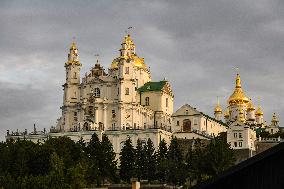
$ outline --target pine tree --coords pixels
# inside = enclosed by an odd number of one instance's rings
[[[137,140],[137,145],[135,151],[135,175],[139,181],[142,179],[145,163],[145,154],[144,152],[142,143],[140,139]]]
[[[172,139],[171,142],[168,152],[168,162],[169,168],[168,166],[169,171],[168,178],[168,182],[175,185],[180,184],[180,185],[184,183],[185,181],[186,176],[185,175],[185,164],[183,163],[183,159],[181,151],[178,145],[178,142],[176,137]]]
[[[92,137],[89,144],[86,149],[87,153],[89,167],[88,170],[88,179],[87,179],[90,183],[90,184],[94,182],[95,181],[98,187],[99,186],[101,185],[101,177],[100,162],[102,162],[101,157],[102,159],[102,151],[101,144],[97,135],[94,133],[92,136]]]
[[[131,178],[132,178],[135,172],[134,162],[135,152],[130,138],[128,138],[125,142],[124,146],[121,151],[120,156],[120,176],[122,180],[129,183]]]
[[[156,167],[156,158],[155,149],[153,145],[153,143],[150,138],[147,140],[147,144],[144,147],[145,158],[145,162],[144,173],[145,179],[147,179],[149,183],[150,182],[155,179]]]
[[[167,153],[168,151],[166,143],[164,139],[161,141],[160,142],[157,154],[157,178],[161,183],[165,183],[167,178],[168,172],[168,166]]]
[[[230,147],[226,140],[226,134],[221,133],[218,137],[214,138],[210,143],[210,144],[205,147],[204,152],[204,163],[206,164],[204,172],[208,174],[210,177],[219,174],[219,173],[224,171],[234,165],[235,161],[234,154],[234,152]]]
[[[102,159],[103,161],[99,164],[101,168],[100,168],[102,172],[102,178],[104,183],[104,179],[107,178],[111,181],[116,182],[117,180],[117,176],[116,174],[117,170],[117,166],[116,155],[114,151],[113,152],[113,147],[111,143],[106,135],[103,135],[101,145],[101,149],[103,149],[103,155]]]

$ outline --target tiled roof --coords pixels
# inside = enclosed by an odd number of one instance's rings
[[[142,93],[140,92],[155,91],[161,91],[167,82],[168,81],[162,80],[164,81],[154,82],[148,82],[144,84],[145,85],[137,89],[138,91],[138,92]]]

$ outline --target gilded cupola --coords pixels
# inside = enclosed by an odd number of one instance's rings
[[[250,100],[248,104],[247,109],[248,112],[256,110],[255,109],[255,108],[251,99]]]
[[[222,107],[220,105],[219,100],[219,98],[216,106],[214,110],[214,113],[222,113]]]
[[[260,105],[259,105],[255,113],[255,115],[259,116],[263,116],[264,114],[262,110]]]
[[[120,56],[114,59],[110,67],[110,69],[118,69],[118,65],[120,61],[124,60],[129,61],[127,62],[133,61],[134,66],[140,68],[147,69],[147,67],[145,63],[144,62],[144,58],[141,58],[136,55],[135,45],[130,35],[126,35],[121,45],[122,46],[120,50]]]
[[[73,42],[70,48],[70,50],[68,56],[68,60],[65,64],[65,66],[72,65],[81,65],[79,61],[78,48],[77,50],[76,44],[77,43]]]
[[[249,102],[249,98],[244,94],[246,93],[242,90],[241,83],[241,79],[239,74],[237,74],[236,80],[235,89],[232,95],[229,97],[228,102],[230,105],[237,104],[247,104]]]

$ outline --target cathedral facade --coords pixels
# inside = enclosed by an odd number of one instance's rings
[[[131,37],[127,34],[122,42],[118,57],[114,59],[109,68],[107,74],[98,61],[92,69],[80,80],[80,70],[82,65],[79,60],[78,50],[74,42],[68,55],[68,60],[65,64],[66,72],[66,82],[63,86],[64,92],[62,111],[62,115],[57,124],[55,130],[61,132],[83,130],[122,130],[137,129],[162,128],[165,130],[170,130],[171,122],[171,116],[173,112],[173,106],[174,96],[170,85],[166,80],[154,82],[151,79],[150,71],[143,59],[136,54],[136,48]]]
[[[131,137],[134,147],[138,138],[144,143],[150,138],[157,149],[161,139],[169,144],[172,137],[187,139],[194,139],[198,138],[210,140],[216,136],[221,132],[226,132],[228,128],[227,124],[220,119],[220,112],[216,111],[216,118],[211,117],[191,106],[187,104],[184,105],[174,112],[174,94],[170,84],[167,80],[157,81],[152,81],[150,70],[143,58],[139,57],[136,52],[136,47],[130,35],[126,35],[123,39],[118,55],[111,63],[107,71],[100,65],[98,60],[86,75],[80,73],[82,65],[79,58],[79,52],[75,43],[73,42],[69,51],[67,61],[64,65],[66,72],[66,78],[63,87],[63,103],[61,107],[61,116],[57,121],[56,126],[50,128],[50,132],[43,131],[37,131],[35,127],[33,132],[13,132],[7,131],[6,139],[24,139],[31,140],[35,142],[43,142],[49,138],[65,136],[70,138],[75,141],[82,139],[88,142],[93,134],[95,133],[100,137],[104,134],[108,136],[113,145],[115,153],[119,154],[126,139]]]

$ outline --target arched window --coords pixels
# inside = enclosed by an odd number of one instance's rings
[[[166,98],[166,107],[168,107],[168,98]]]
[[[145,100],[145,106],[149,106],[149,97],[146,97]]]
[[[191,130],[191,121],[189,119],[185,119],[184,121],[183,119],[183,132],[190,132]]]
[[[100,89],[99,88],[95,88],[94,91],[94,96],[99,98],[100,96]]]
[[[125,95],[129,95],[129,88],[125,88]]]

